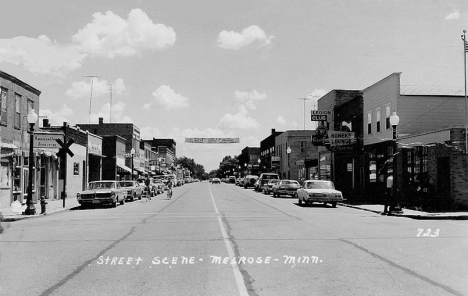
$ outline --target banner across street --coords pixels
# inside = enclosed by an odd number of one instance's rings
[[[223,144],[240,143],[239,138],[185,138],[185,142],[187,143],[191,143],[210,144]]]

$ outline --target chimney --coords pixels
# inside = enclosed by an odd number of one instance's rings
[[[43,120],[43,127],[50,127],[49,121],[50,120],[46,118],[44,119]]]
[[[103,123],[103,118],[101,117],[99,117],[99,125],[102,125]]]
[[[271,134],[274,134],[276,130],[275,129],[271,129]]]

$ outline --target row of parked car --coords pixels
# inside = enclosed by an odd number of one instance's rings
[[[166,191],[167,189],[166,183],[168,179],[150,178],[149,186],[146,186],[144,177],[136,180],[123,180],[119,181],[109,180],[97,181],[89,182],[86,190],[77,193],[77,200],[82,207],[88,207],[96,205],[110,205],[116,208],[118,204],[124,205],[126,201],[141,200],[146,194],[149,197],[153,197]],[[175,184],[178,185],[176,179],[173,179]]]
[[[332,181],[324,180],[306,180],[301,184],[295,180],[289,180],[285,179],[281,180],[279,174],[273,173],[263,173],[259,176],[253,175],[247,175],[243,178],[238,178],[234,181],[236,185],[246,188],[252,187],[255,191],[273,195],[273,197],[278,197],[284,195],[288,195],[298,199],[299,206],[301,204],[310,205],[315,202],[321,202],[325,204],[330,204],[334,207],[336,207],[337,203],[343,201],[343,196],[341,191],[336,190]]]

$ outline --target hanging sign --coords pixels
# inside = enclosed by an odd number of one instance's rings
[[[342,146],[351,145],[355,143],[355,139],[354,132],[333,131],[328,131],[330,144],[331,147],[336,146]]]

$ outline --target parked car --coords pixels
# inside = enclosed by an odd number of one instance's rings
[[[218,178],[213,178],[211,182],[213,184],[221,184],[221,180]]]
[[[126,180],[122,181],[119,181],[120,186],[127,191],[126,198],[126,200],[130,200],[133,201],[136,199],[141,199],[145,188],[138,183],[138,182],[131,180]]]
[[[143,189],[143,195],[146,195],[148,191],[149,191],[149,193],[150,197],[152,197],[156,195],[156,189],[151,179],[153,178],[150,178],[150,181],[149,190],[148,190],[148,189],[145,183],[146,179],[147,178],[138,178],[137,181]]]
[[[160,194],[164,192],[165,190],[165,184],[161,181],[163,180],[157,179],[153,179],[153,183],[155,187],[156,194]]]
[[[272,191],[272,187],[277,183],[281,181],[278,179],[271,179],[270,181],[263,186],[263,193],[268,194],[270,194]]]
[[[325,204],[330,203],[334,207],[336,207],[337,203],[343,201],[342,192],[335,189],[333,181],[319,180],[308,180],[304,182],[302,188],[297,191],[297,196],[299,205],[301,205],[304,201],[305,205],[309,205],[315,202],[322,202]]]
[[[258,176],[252,175],[248,175],[244,177],[243,186],[244,188],[253,187],[254,187],[255,182],[258,180]]]
[[[116,207],[119,202],[122,206],[125,202],[127,191],[120,186],[119,181],[109,180],[103,181],[97,181],[89,182],[86,190],[77,193],[77,199],[80,205],[83,207],[100,204],[111,204],[112,207]]]
[[[229,176],[228,181],[229,179],[229,183],[235,183],[236,181],[236,177],[234,176]]]
[[[258,179],[259,181],[256,187],[255,188],[256,191],[262,191],[265,184],[269,182],[269,180],[274,179],[280,179],[279,174],[273,173],[262,173]]]
[[[297,192],[297,190],[301,187],[298,181],[294,180],[280,180],[279,182],[272,186],[272,192],[274,197],[279,196],[283,194],[285,195],[296,196]]]

